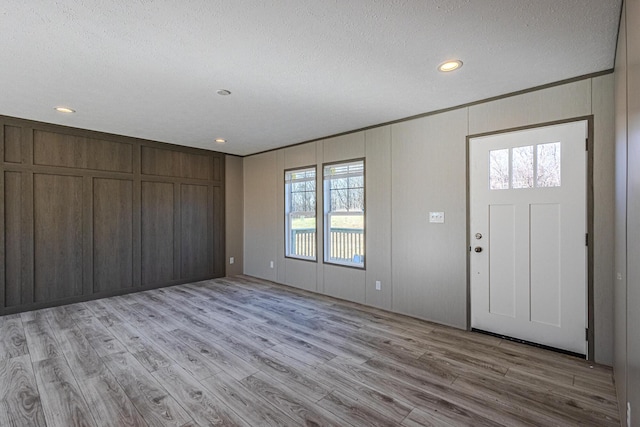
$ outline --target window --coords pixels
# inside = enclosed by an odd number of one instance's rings
[[[492,190],[555,187],[561,187],[561,142],[554,142],[506,149],[490,150],[489,155],[489,188]]]
[[[364,268],[365,250],[365,224],[364,220],[365,200],[364,175],[364,160],[357,160],[343,163],[324,165],[324,173],[325,249],[324,260],[326,262]]]
[[[316,171],[315,167],[285,171],[285,228],[286,232],[285,255],[291,257],[312,260],[316,261]]]

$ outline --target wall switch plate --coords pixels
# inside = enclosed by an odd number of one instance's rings
[[[234,264],[235,260],[234,257],[230,257],[229,260],[229,264]]]
[[[377,281],[376,280],[375,285],[376,290],[381,290],[381,281]]]
[[[270,261],[270,268],[273,269],[274,267],[274,261]]]
[[[444,212],[429,212],[429,222],[432,223],[444,223],[445,221],[445,216]]]

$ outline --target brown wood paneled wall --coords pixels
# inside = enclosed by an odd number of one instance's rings
[[[0,201],[0,315],[192,281],[224,276],[224,155],[220,153],[0,116]]]

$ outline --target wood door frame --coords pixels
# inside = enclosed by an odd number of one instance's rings
[[[594,169],[594,115],[589,115],[572,118],[504,129],[482,133],[467,135],[466,140],[466,191],[467,231],[466,235],[467,251],[467,330],[471,330],[471,277],[470,270],[471,254],[470,223],[471,219],[470,212],[470,140],[474,138],[489,136],[562,124],[582,121],[586,121],[588,130],[587,145],[587,180],[586,184],[587,196],[587,231],[588,235],[587,260],[587,360],[594,361],[595,343],[594,296],[594,187],[593,183]]]

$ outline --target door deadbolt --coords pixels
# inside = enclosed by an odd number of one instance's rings
[[[476,246],[474,250],[477,254],[478,253],[482,252],[482,248],[478,246],[477,247]]]
[[[479,240],[482,238],[482,234],[480,233],[476,233],[475,236],[476,239]]]

